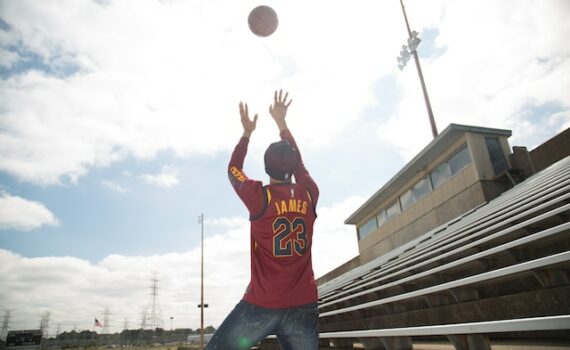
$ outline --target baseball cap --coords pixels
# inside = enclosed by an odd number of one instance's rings
[[[268,175],[277,180],[284,181],[289,180],[296,169],[298,164],[297,152],[293,146],[286,140],[272,143],[267,149],[264,156],[265,166],[265,170]]]

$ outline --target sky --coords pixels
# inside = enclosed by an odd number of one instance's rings
[[[358,255],[356,228],[343,222],[433,139],[418,77],[413,61],[400,71],[395,60],[408,37],[399,0],[350,2],[334,0],[294,1],[170,0],[0,0],[0,312],[10,311],[9,329],[38,328],[42,314],[50,312],[50,335],[73,329],[93,329],[93,318],[103,319],[104,309],[108,307],[110,331],[140,327],[143,309],[149,305],[152,273],[159,279],[159,304],[165,329],[174,328],[199,328],[201,226],[197,217],[204,213],[205,289],[205,324],[217,327],[243,294],[249,280],[249,225],[246,211],[227,181],[227,162],[242,132],[238,109],[239,101],[247,102],[251,112],[260,114],[244,167],[250,177],[265,180],[262,155],[267,145],[279,137],[268,111],[275,89],[284,88],[293,100],[286,119],[321,194],[314,237],[313,260],[316,278]],[[422,38],[418,52],[438,130],[454,123],[513,130],[510,146],[527,146],[530,150],[570,126],[570,44],[570,2],[563,0],[405,1],[410,26]],[[248,28],[247,15],[260,3],[275,8],[280,22],[275,34],[265,38],[255,36]]]

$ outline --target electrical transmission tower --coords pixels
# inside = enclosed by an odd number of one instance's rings
[[[141,311],[141,323],[140,328],[144,330],[145,328],[146,330],[147,320],[147,311],[146,307],[143,307]]]
[[[106,306],[104,310],[103,323],[103,328],[101,333],[104,334],[110,334],[109,328],[110,326],[110,314],[111,316],[110,309],[107,307]]]
[[[149,304],[147,308],[147,319],[146,326],[149,326],[151,330],[155,330],[157,328],[163,328],[163,323],[161,311],[158,298],[159,288],[158,286],[159,282],[156,271],[153,271],[151,280],[150,295],[150,299]]]
[[[8,332],[10,319],[11,315],[11,311],[9,310],[4,310],[4,313],[2,323],[2,327],[0,333],[0,340],[6,341],[7,333]]]
[[[42,338],[49,338],[49,333],[48,335],[49,329],[50,317],[50,313],[49,311],[45,311],[42,315],[40,322],[40,329],[42,333]]]

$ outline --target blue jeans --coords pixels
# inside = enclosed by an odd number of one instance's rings
[[[318,311],[317,304],[310,304],[292,308],[282,309],[269,309],[253,305],[244,301],[240,301],[214,334],[206,346],[205,350],[244,350],[249,349],[260,341],[272,334],[276,335],[282,350],[318,350]]]

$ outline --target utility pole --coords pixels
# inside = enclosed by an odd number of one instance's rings
[[[403,45],[400,58],[398,56],[399,67],[401,71],[409,59],[410,54],[413,54],[421,85],[427,110],[432,132],[434,139],[438,134],[437,129],[425,83],[416,49],[421,40],[417,37],[418,33],[415,31],[411,31],[407,16],[403,2],[403,0],[400,0],[408,34],[408,46]]]
[[[203,242],[204,238],[204,215],[203,213],[198,217],[198,221],[201,225],[201,302],[198,306],[201,310],[201,320],[200,343],[200,349],[203,350],[204,348],[204,308],[209,306],[208,304],[204,304],[204,246]]]

